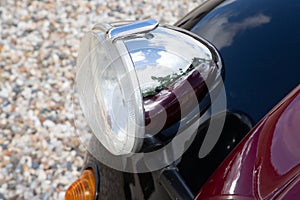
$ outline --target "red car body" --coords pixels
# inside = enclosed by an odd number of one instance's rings
[[[237,199],[241,200],[246,199],[300,199],[300,104],[300,85],[293,91],[268,113],[222,163],[200,191],[196,199]]]

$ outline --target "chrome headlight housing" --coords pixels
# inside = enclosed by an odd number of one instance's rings
[[[81,43],[77,65],[76,82],[80,105],[90,127],[97,138],[109,152],[115,155],[123,155],[138,151],[143,144],[144,138],[157,133],[173,122],[168,119],[173,118],[180,121],[180,112],[188,113],[195,105],[191,105],[186,101],[187,111],[174,112],[175,105],[171,95],[173,90],[179,89],[185,78],[198,69],[200,75],[191,89],[199,96],[197,87],[211,77],[213,82],[220,74],[219,60],[214,58],[211,47],[177,27],[167,26],[159,26],[155,20],[149,19],[144,21],[132,23],[126,22],[107,24],[98,24],[89,32],[85,35]],[[184,91],[183,95],[188,95],[188,91]],[[174,105],[170,107],[173,101]]]

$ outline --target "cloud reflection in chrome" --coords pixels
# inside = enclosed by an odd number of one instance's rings
[[[235,37],[239,32],[243,31],[248,29],[255,28],[268,23],[271,21],[271,17],[268,16],[264,14],[258,14],[255,16],[248,17],[239,22],[231,22],[229,21],[229,17],[233,16],[235,14],[227,13],[229,12],[222,14],[222,16],[217,16],[216,18],[210,19],[210,23],[201,24],[200,27],[198,24],[193,30],[192,28],[192,32],[196,32],[200,35],[205,37],[206,39],[210,41],[214,41],[214,44],[219,50],[232,44]]]

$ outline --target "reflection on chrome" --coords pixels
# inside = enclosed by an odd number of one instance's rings
[[[146,97],[155,95],[162,90],[166,88],[171,86],[173,84],[179,79],[185,77],[193,71],[200,66],[203,68],[203,67],[208,66],[211,61],[212,60],[206,60],[199,58],[193,58],[192,62],[187,69],[183,70],[182,68],[179,68],[178,72],[172,72],[170,73],[166,72],[167,75],[163,76],[162,75],[156,76],[151,76],[152,81],[153,83],[150,87],[142,88],[142,94],[144,98]],[[209,75],[207,74],[201,73],[202,76]],[[202,77],[206,79],[208,77]],[[205,64],[203,65],[202,66],[201,64]]]
[[[184,75],[198,58],[204,62],[208,62],[212,60],[212,56],[210,50],[205,45],[186,34],[173,29],[173,27],[168,27],[160,26],[151,32],[151,37],[146,37],[149,33],[144,35],[144,37],[132,37],[124,40],[129,52],[132,60],[133,61],[142,92],[143,96],[153,95],[161,89],[174,82]]]

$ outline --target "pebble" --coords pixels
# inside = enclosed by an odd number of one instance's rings
[[[142,0],[82,1],[34,1],[26,0],[22,1],[6,0],[0,2],[1,39],[0,44],[0,200],[11,199],[38,199],[51,200],[63,199],[66,189],[80,175],[84,160],[85,146],[91,137],[91,133],[76,101],[76,94],[74,89],[75,69],[80,41],[85,33],[95,24],[101,22],[109,22],[121,20],[139,20],[152,17],[163,23],[172,24],[185,14],[200,4],[202,0],[185,1],[168,0],[148,1]]]
[[[1,193],[0,194],[0,200],[6,200],[5,196]]]
[[[32,163],[32,168],[34,169],[38,169],[39,168],[39,164],[37,160],[34,160]]]

